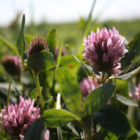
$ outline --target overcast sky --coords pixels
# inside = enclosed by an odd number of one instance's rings
[[[86,19],[90,11],[93,1],[94,0],[0,0],[0,26],[7,25],[15,18],[17,12],[21,12],[25,14],[26,18],[26,24],[27,24],[31,21],[31,17],[33,17],[33,20],[37,23],[41,22],[42,20],[50,22],[70,22],[79,20],[80,16]],[[93,18],[99,16],[98,21],[102,21],[110,19],[115,20],[130,20],[138,18],[140,19],[140,0],[96,0],[95,8],[93,12]]]

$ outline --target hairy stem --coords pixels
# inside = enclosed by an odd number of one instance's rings
[[[38,73],[36,73],[32,70],[33,75],[35,80],[36,87],[38,91],[40,102],[42,110],[44,111],[44,106],[43,97],[41,91],[39,80],[38,75]]]

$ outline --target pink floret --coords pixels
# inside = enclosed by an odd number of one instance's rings
[[[8,133],[12,135],[20,137],[21,140],[25,139],[24,138],[24,135],[27,129],[33,122],[41,117],[40,114],[40,108],[38,107],[34,107],[34,100],[30,101],[32,100],[29,98],[25,100],[24,99],[20,94],[19,99],[19,105],[15,104],[14,105],[12,104],[9,105],[7,109],[4,105],[4,109],[1,110],[1,115],[0,113],[1,118],[0,120],[0,124],[2,128],[3,129]]]
[[[114,74],[118,74],[119,72],[118,70],[121,66],[120,62],[121,58],[123,58],[125,53],[129,51],[124,47],[124,39],[115,28],[114,26],[112,30],[109,29],[109,31],[105,28],[101,30],[97,29],[97,33],[93,33],[95,32],[91,31],[91,35],[89,35],[87,39],[85,36],[84,41],[84,52],[83,56],[85,60],[89,62],[96,70],[104,72],[113,72]]]

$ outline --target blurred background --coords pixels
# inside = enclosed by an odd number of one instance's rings
[[[0,9],[1,9],[0,14],[0,27],[9,25],[9,22],[13,21],[16,17],[17,15],[25,13],[26,17],[26,25],[28,25],[32,22],[36,23],[34,24],[39,24],[43,22],[52,23],[77,22],[79,19],[79,17],[87,18],[88,15],[90,11],[92,4],[94,0],[42,0],[26,0],[22,1],[16,0],[7,0],[3,1],[1,0]],[[140,18],[140,10],[139,5],[140,7],[140,2],[139,0],[135,0],[131,1],[132,0],[122,0],[96,0],[96,2],[94,10],[92,16],[92,18],[99,22],[103,22],[109,20],[122,21],[131,20],[135,20]]]
[[[15,33],[19,30],[19,26],[18,26],[21,22],[22,15],[25,14],[26,18],[25,24],[28,28],[25,28],[25,33],[31,34],[35,36],[46,36],[47,32],[53,27],[55,27],[57,31],[58,39],[64,39],[72,44],[77,41],[76,37],[79,36],[79,31],[84,27],[84,23],[87,19],[91,9],[94,0],[26,0],[22,1],[16,0],[0,0],[0,35],[7,38],[11,41],[16,41],[17,36]],[[92,19],[97,25],[97,23],[110,28],[114,25],[120,32],[120,34],[124,35],[130,41],[134,36],[140,29],[139,25],[140,23],[140,0],[132,0],[134,1],[128,0],[96,0],[92,13]],[[13,33],[13,38],[9,37]]]

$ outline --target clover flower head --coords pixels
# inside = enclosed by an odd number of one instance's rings
[[[105,28],[101,30],[97,29],[97,33],[91,31],[91,35],[89,35],[87,39],[85,36],[84,41],[84,52],[83,56],[85,60],[89,62],[93,67],[95,69],[99,71],[106,72],[113,72],[114,74],[118,74],[119,72],[119,70],[117,69],[121,68],[121,64],[120,62],[121,58],[123,58],[125,53],[129,51],[124,47],[124,39],[115,28],[114,26],[113,29],[109,29],[109,31]]]
[[[17,56],[7,55],[3,57],[1,61],[2,64],[4,68],[10,75],[20,77],[21,72],[23,68],[22,66],[22,62],[20,58]]]
[[[130,93],[129,94],[130,97],[133,97],[137,99],[140,99],[140,84],[139,84],[135,91]]]
[[[19,96],[19,105],[15,104],[11,104],[6,108],[4,105],[4,109],[1,110],[0,119],[0,124],[2,128],[3,129],[9,134],[17,137],[21,139],[22,140],[24,139],[24,135],[27,129],[33,122],[41,117],[40,114],[40,108],[38,107],[34,107],[34,100],[30,101],[32,100],[29,98],[25,100],[24,99],[22,96]]]
[[[85,100],[86,97],[89,93],[90,95],[90,91],[91,93],[95,88],[99,86],[93,79],[89,78],[85,78],[82,82],[80,82],[81,91],[82,91],[83,100]]]
[[[48,45],[45,39],[44,39],[40,37],[35,37],[32,41],[30,45],[29,49],[28,53],[29,51],[29,56],[33,55],[34,53],[38,53],[44,50],[45,50],[49,51]]]

